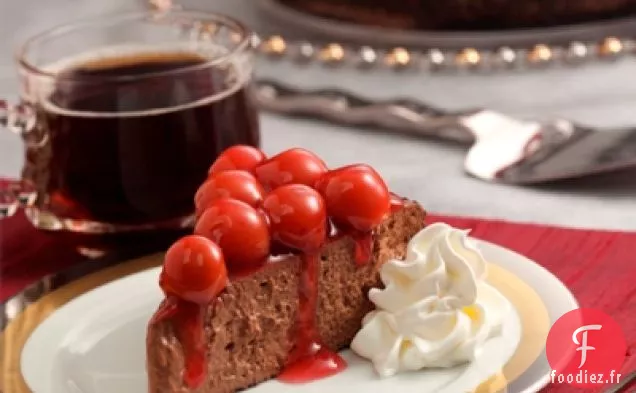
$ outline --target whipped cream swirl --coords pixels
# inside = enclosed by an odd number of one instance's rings
[[[450,367],[471,361],[478,356],[486,340],[501,333],[502,320],[508,312],[509,303],[497,290],[485,283],[486,271],[486,261],[472,240],[467,237],[468,231],[456,229],[446,224],[436,223],[427,227],[414,236],[409,242],[405,261],[391,260],[381,267],[381,278],[385,289],[370,289],[369,298],[376,306],[376,310],[366,315],[361,329],[354,338],[350,348],[358,354],[372,361],[377,372],[384,377],[393,375],[399,371],[414,370],[429,367]]]

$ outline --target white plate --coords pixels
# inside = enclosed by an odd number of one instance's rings
[[[27,342],[22,353],[21,370],[24,378],[32,391],[39,393],[138,393],[147,391],[145,371],[145,332],[147,322],[163,297],[157,286],[158,269],[151,269],[115,281],[84,294],[57,310],[36,329]],[[297,391],[318,393],[330,389],[336,392],[345,389],[351,393],[369,393],[396,389],[402,392],[434,392],[454,393],[471,390],[502,368],[514,353],[521,336],[521,328],[517,314],[513,312],[504,323],[504,336],[488,342],[483,356],[467,366],[449,370],[430,370],[402,375],[379,381],[374,375],[370,364],[347,351],[342,352],[350,366],[345,372],[331,378],[300,386],[283,384],[272,380],[249,390],[257,393]],[[571,293],[550,273],[530,260],[504,248],[480,241],[480,246],[487,258],[518,276],[535,289],[549,309],[550,319],[553,323],[557,318],[577,305]],[[550,369],[543,354],[527,372],[510,386],[509,392],[535,392],[547,383]]]
[[[276,33],[297,34],[301,36],[311,35],[318,39],[345,40],[367,45],[455,48],[471,47],[488,48],[503,46],[532,46],[538,43],[568,43],[572,41],[590,41],[609,36],[632,36],[636,31],[636,18],[632,17],[621,18],[602,21],[542,28],[533,28],[493,31],[425,31],[393,29],[362,25],[319,17],[292,8],[276,0],[257,0],[256,2],[262,15],[267,18],[266,22],[277,29]],[[290,31],[279,31],[283,28]]]

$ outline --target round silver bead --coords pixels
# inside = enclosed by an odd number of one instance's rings
[[[253,48],[258,49],[262,43],[262,39],[261,38],[258,34],[254,33],[248,37],[249,43],[249,45]],[[233,42],[240,42],[240,37],[238,40],[234,35],[233,37]]]
[[[376,50],[369,46],[361,46],[353,55],[353,61],[355,66],[362,69],[368,69],[373,67],[377,64],[379,56]]]
[[[517,52],[513,49],[509,47],[502,47],[497,50],[494,60],[498,65],[508,66],[512,66],[516,63],[518,59]]]
[[[565,61],[572,64],[579,64],[585,61],[590,55],[590,51],[587,45],[581,42],[576,41],[569,44],[565,53]]]
[[[430,49],[427,53],[426,58],[427,56],[428,63],[430,70],[434,71],[436,70],[440,70],[444,68],[446,64],[446,56],[441,50],[437,49]]]
[[[292,60],[299,64],[307,64],[313,60],[316,52],[314,45],[309,42],[305,41],[301,41],[289,46],[288,51],[289,55]]]
[[[315,48],[314,47],[311,43],[307,42],[303,42],[299,44],[299,52],[298,52],[301,56],[305,58],[310,59],[314,56],[315,52]]]

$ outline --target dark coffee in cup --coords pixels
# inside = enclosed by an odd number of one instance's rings
[[[35,135],[43,142],[28,149],[23,177],[34,183],[38,196],[37,207],[64,218],[92,222],[105,222],[117,225],[135,225],[164,222],[189,215],[193,210],[193,197],[197,188],[206,177],[208,168],[221,151],[234,144],[259,145],[259,132],[257,114],[249,95],[249,76],[232,62],[216,65],[197,53],[177,51],[161,53],[133,53],[94,57],[79,61],[71,61],[60,67],[48,97],[35,105],[37,115]]]

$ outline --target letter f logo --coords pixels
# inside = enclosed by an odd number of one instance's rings
[[[599,324],[597,325],[588,325],[582,326],[575,330],[572,335],[572,340],[575,344],[580,345],[575,351],[581,351],[581,361],[579,367],[579,369],[586,363],[587,351],[593,350],[597,349],[595,347],[587,345],[588,341],[588,330],[601,330],[603,326]],[[577,337],[579,333],[582,333],[582,339],[580,343]]]

